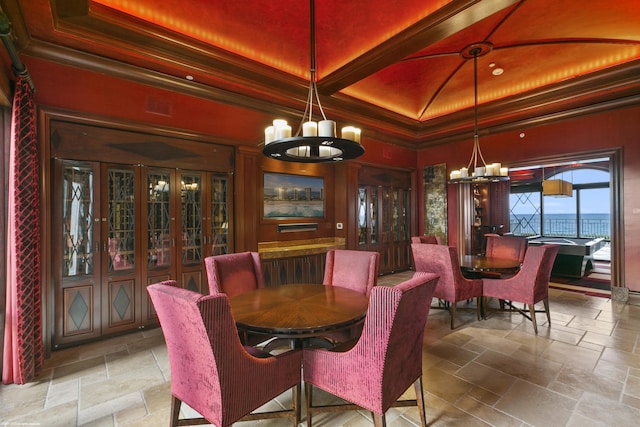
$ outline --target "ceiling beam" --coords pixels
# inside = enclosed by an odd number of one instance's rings
[[[365,78],[403,59],[408,56],[467,28],[492,15],[523,0],[458,0],[452,2],[428,16],[355,59],[318,81],[318,90],[325,95],[332,94]]]

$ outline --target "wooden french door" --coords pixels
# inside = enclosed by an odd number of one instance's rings
[[[101,333],[99,326],[101,322],[100,289],[102,270],[100,192],[100,173],[99,164],[91,162],[75,162],[69,163],[56,160],[54,164],[54,175],[59,178],[53,190],[54,199],[53,214],[56,226],[52,237],[53,251],[53,261],[55,312],[54,348],[62,344],[74,342],[80,337],[87,339],[99,337]]]
[[[229,252],[229,177],[225,174],[138,166],[64,160],[54,160],[54,224],[59,224],[59,231],[53,238],[55,248],[53,252],[55,315],[54,348],[157,323],[157,318],[145,287],[161,280],[176,279],[184,287],[203,293],[209,293],[203,263],[204,256]]]
[[[361,174],[358,195],[358,246],[360,250],[376,251],[380,253],[380,274],[406,270],[411,267],[410,247],[411,193],[409,173],[393,172],[374,172],[379,170],[372,168],[364,168]]]

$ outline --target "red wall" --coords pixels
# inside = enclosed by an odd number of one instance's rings
[[[623,151],[623,169],[622,173],[623,187],[624,241],[625,286],[632,290],[640,291],[640,200],[638,188],[640,188],[640,105],[630,108],[587,115],[546,125],[534,126],[494,135],[481,136],[480,141],[483,154],[488,164],[498,160],[504,166],[530,159],[538,159],[555,156],[604,150],[621,147]],[[467,165],[472,151],[472,139],[471,134],[467,140],[452,144],[421,150],[418,154],[418,168],[446,162],[448,172]],[[422,208],[419,212],[420,229],[424,221]],[[419,193],[419,207],[423,204],[421,187]],[[456,228],[450,220],[449,229]],[[524,138],[519,137],[521,132],[525,134]]]
[[[174,91],[164,90],[93,72],[65,66],[34,58],[24,58],[37,89],[36,98],[38,105],[67,109],[110,118],[121,118],[127,120],[204,133],[219,139],[221,143],[245,144],[254,140],[257,147],[264,138],[264,128],[269,125],[273,117],[266,114],[212,101],[196,98],[180,93],[178,88]],[[360,161],[415,169],[415,151],[403,147],[385,144],[371,138],[363,128],[362,142],[366,150]],[[161,108],[170,108],[170,115],[155,114],[148,111],[149,103],[161,104]]]
[[[191,97],[176,91],[163,90],[112,77],[31,58],[24,58],[37,87],[36,100],[38,105],[62,108],[94,115],[140,122],[210,134],[221,143],[244,144],[254,140],[257,146],[263,137],[262,130],[271,119],[267,114]],[[640,198],[636,194],[640,184],[640,106],[585,116],[546,125],[534,126],[494,135],[481,136],[481,145],[486,162],[500,161],[504,166],[525,160],[619,147],[623,147],[623,192],[625,270],[626,286],[634,290],[640,290],[640,229]],[[361,160],[368,163],[421,170],[425,166],[446,162],[449,171],[467,165],[472,149],[472,136],[460,142],[418,151],[417,161],[413,150],[368,139],[364,129],[362,134],[366,152]],[[149,102],[158,102],[170,108],[171,115],[167,116],[148,112]],[[417,193],[419,201],[418,207],[423,205],[422,189],[420,184]],[[423,223],[423,210],[419,209],[419,228]],[[455,229],[455,224],[449,223],[449,230]],[[524,139],[519,136],[520,132],[526,133]]]

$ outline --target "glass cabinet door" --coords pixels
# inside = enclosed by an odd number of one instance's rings
[[[54,279],[55,332],[52,341],[54,348],[71,345],[102,336],[157,324],[157,317],[145,286],[174,278],[182,287],[203,293],[208,292],[203,260],[206,255],[226,254],[232,251],[232,210],[230,202],[232,182],[231,175],[202,171],[190,171],[168,168],[55,159],[53,163],[54,174],[53,187],[53,244],[52,267]]]
[[[146,225],[147,251],[147,268],[150,270],[164,270],[171,267],[172,263],[171,210],[171,187],[170,189],[171,176],[169,171],[153,170],[148,170],[146,184],[148,190],[147,195]]]
[[[380,209],[380,215],[381,221],[380,225],[381,229],[381,243],[387,244],[391,242],[392,238],[391,233],[393,224],[392,221],[392,213],[391,188],[387,187],[381,187],[381,197],[382,199]]]
[[[68,278],[93,275],[95,268],[94,257],[95,253],[94,248],[94,169],[90,167],[68,165],[63,168],[62,187],[63,198],[62,203],[62,263],[62,278]]]
[[[180,181],[181,188],[180,192],[181,202],[181,256],[183,264],[198,264],[202,262],[203,258],[203,221],[202,188],[202,177],[200,174],[188,173],[182,173]]]
[[[229,254],[229,216],[228,193],[228,178],[214,175],[211,178],[211,220],[209,233],[211,246],[210,251],[211,255]]]
[[[107,216],[108,238],[108,272],[134,269],[136,264],[135,251],[136,236],[135,193],[135,178],[134,171],[126,169],[109,168],[107,174]]]
[[[57,230],[52,236],[53,246],[58,249],[53,252],[53,265],[56,321],[53,342],[53,348],[82,339],[94,338],[100,335],[100,310],[95,308],[100,304],[100,277],[101,273],[100,246],[100,216],[98,191],[99,175],[99,166],[93,163],[56,160],[54,164],[54,190],[53,223]]]
[[[368,234],[369,228],[368,224],[367,193],[367,187],[359,186],[358,203],[358,245],[366,245],[368,242]]]
[[[358,242],[360,246],[378,245],[379,241],[378,212],[378,188],[373,186],[360,186],[358,197],[358,225],[359,233]]]
[[[358,246],[360,250],[376,251],[380,253],[380,261],[379,272],[383,274],[408,268],[410,264],[410,218],[409,214],[411,197],[410,188],[397,188],[392,186],[360,184],[358,191],[357,219],[358,231]]]
[[[102,290],[102,333],[107,334],[133,329],[140,321],[140,302],[143,289],[140,285],[140,271],[146,263],[139,260],[139,239],[144,237],[139,235],[141,229],[138,225],[139,217],[138,213],[141,190],[139,168],[135,166],[113,165],[104,165],[105,193],[106,199],[103,204],[104,213],[101,221],[106,222],[106,238],[103,238],[103,249],[106,242],[106,269],[103,267]]]

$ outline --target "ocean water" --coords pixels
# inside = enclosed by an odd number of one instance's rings
[[[300,201],[268,200],[264,200],[264,218],[320,218],[324,217],[324,201],[320,200]]]
[[[607,213],[599,214],[581,214],[580,219],[580,223],[577,222],[575,214],[546,214],[542,223],[539,215],[533,214],[514,214],[510,215],[510,231],[516,234],[529,235],[543,234],[547,236],[582,237],[588,237],[592,238],[599,237],[610,238],[611,232],[610,215]]]

